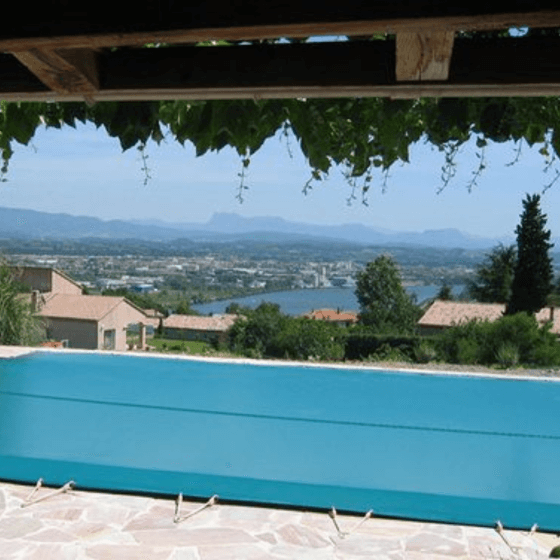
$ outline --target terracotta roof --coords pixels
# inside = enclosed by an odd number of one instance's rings
[[[164,316],[165,315],[156,309],[145,309],[143,310],[146,315],[147,316],[153,318],[163,318]]]
[[[435,300],[417,323],[422,326],[443,327],[448,327],[476,320],[482,320],[493,321],[499,319],[503,314],[505,310],[505,304],[493,303],[470,303],[439,300]]]
[[[358,320],[357,314],[353,312],[340,312],[335,310],[329,309],[318,309],[304,315],[304,317],[317,320],[323,320],[333,322],[357,322]]]
[[[552,323],[551,332],[560,335],[560,308],[552,307],[545,307],[539,311],[536,315],[536,319],[540,324],[544,324],[550,321],[552,316]]]
[[[120,304],[124,302],[143,314],[141,310],[123,297],[118,297],[94,295],[78,295],[56,294],[48,300],[38,314],[45,317],[50,317],[89,320],[100,320]]]
[[[156,329],[158,328],[160,324],[161,318],[149,317],[144,318],[142,321],[144,325],[149,325]]]
[[[171,315],[163,321],[163,328],[171,328],[204,331],[227,331],[235,322],[240,316],[233,314],[223,314],[209,317],[189,315]]]
[[[443,328],[465,323],[475,320],[486,321],[495,321],[502,317],[506,308],[505,304],[495,303],[476,303],[458,302],[439,300],[435,300],[418,322],[418,325],[425,327]],[[553,326],[551,331],[560,334],[560,309],[554,307],[552,312],[550,307],[546,307],[537,313],[536,317],[538,322],[543,324],[549,321],[552,313],[553,318]]]

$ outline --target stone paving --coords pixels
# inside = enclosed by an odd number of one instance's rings
[[[545,560],[552,548],[560,543],[558,535],[503,531],[510,547],[494,529],[396,520],[372,517],[360,523],[362,517],[337,514],[336,521],[343,534],[339,533],[332,518],[327,513],[289,510],[217,503],[178,523],[174,522],[175,500],[140,496],[81,491],[77,489],[50,497],[27,507],[20,507],[34,487],[0,482],[0,560],[284,560],[288,559],[307,560],[462,560],[466,559]],[[179,515],[184,516],[200,508],[202,502],[184,501]],[[41,498],[53,491],[42,487],[35,496]]]
[[[0,345],[0,358],[14,358],[28,354],[37,350],[36,348],[25,347],[19,346],[6,346]]]

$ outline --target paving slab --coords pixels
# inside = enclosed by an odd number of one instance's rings
[[[37,348],[18,346],[10,346],[0,345],[0,358],[17,358],[17,357],[32,353],[37,351]]]
[[[175,504],[173,499],[74,490],[22,508],[21,504],[34,487],[0,481],[0,559],[9,560],[279,560],[287,559],[308,560],[431,560],[544,560],[560,541],[558,535],[504,530],[505,541],[493,528],[474,527],[379,518],[338,514],[336,518],[340,534],[328,513],[246,505],[216,504],[179,523],[174,523]],[[200,507],[200,502],[184,500],[181,511],[183,515]],[[52,491],[44,487],[39,493]]]

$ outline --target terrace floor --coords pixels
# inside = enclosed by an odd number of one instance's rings
[[[560,541],[557,535],[504,530],[504,535],[509,544],[493,529],[396,520],[371,517],[356,528],[362,517],[337,514],[336,520],[344,535],[339,534],[332,518],[326,513],[218,503],[179,523],[174,523],[175,501],[171,499],[81,491],[77,489],[50,497],[24,508],[20,506],[33,490],[33,486],[0,482],[0,559],[7,560],[284,560],[404,560],[489,559],[512,560],[521,559],[544,560]],[[180,514],[184,516],[200,507],[201,502],[183,501]],[[35,496],[42,497],[53,491],[42,487]]]

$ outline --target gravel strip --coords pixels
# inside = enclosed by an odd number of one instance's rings
[[[516,368],[492,368],[475,365],[468,365],[441,363],[435,363],[421,364],[404,362],[386,361],[376,362],[372,361],[366,362],[356,362],[357,365],[365,365],[374,367],[404,370],[409,369],[431,371],[466,373],[477,373],[493,375],[537,377],[560,378],[560,367],[542,368],[532,369],[520,367]]]

